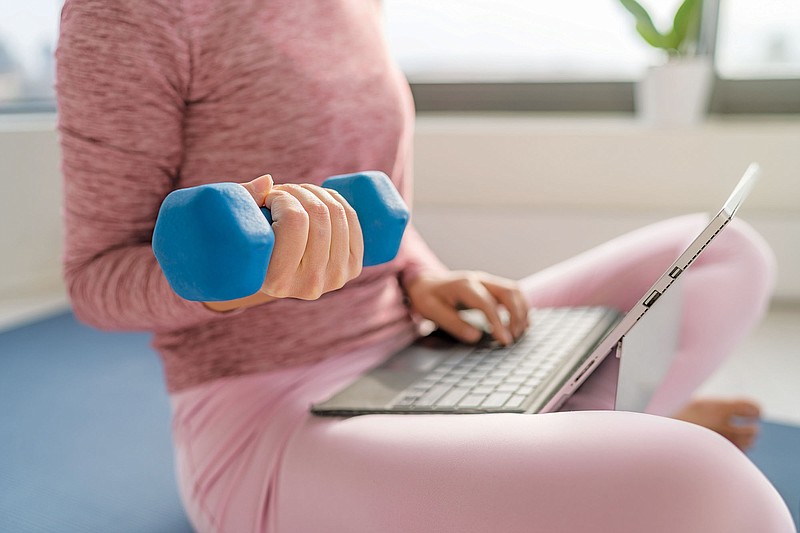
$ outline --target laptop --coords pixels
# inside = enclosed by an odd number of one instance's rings
[[[396,414],[539,413],[557,411],[611,353],[619,359],[615,409],[620,410],[644,411],[656,388],[668,370],[675,352],[680,321],[681,275],[728,224],[752,188],[761,169],[754,162],[747,169],[722,208],[630,310],[624,313],[601,307],[573,307],[531,310],[530,329],[511,346],[500,346],[487,334],[476,345],[464,345],[439,329],[421,338],[360,377],[325,401],[312,405],[312,413],[323,416],[348,416],[364,414]]]

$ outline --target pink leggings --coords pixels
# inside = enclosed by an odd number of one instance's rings
[[[775,489],[738,449],[713,432],[691,424],[649,414],[607,411],[615,377],[604,364],[565,407],[569,412],[538,415],[434,415],[412,416],[371,415],[344,419],[311,417],[307,408],[386,356],[398,342],[312,364],[273,372],[221,379],[172,395],[175,441],[181,494],[192,523],[201,532],[351,533],[580,531],[607,532],[794,532],[791,516]],[[773,276],[772,257],[762,240],[744,223],[733,223],[684,276],[684,317],[679,355],[650,407],[653,413],[670,414],[681,406],[763,314]],[[628,308],[679,253],[706,219],[691,215],[648,226],[521,281],[531,306],[598,304]]]

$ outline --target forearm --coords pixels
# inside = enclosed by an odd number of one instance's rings
[[[219,316],[199,302],[192,302],[179,298],[168,285],[148,243],[112,249],[90,258],[82,258],[71,254],[65,260],[65,279],[75,313],[83,321],[99,328],[117,330],[143,330],[152,331],[181,329]]]

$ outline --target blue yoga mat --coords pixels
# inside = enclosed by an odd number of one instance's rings
[[[170,412],[158,358],[149,347],[149,334],[100,332],[79,323],[68,313],[0,334],[0,528],[0,532],[27,533],[57,532],[180,533],[192,531],[177,496],[169,430]],[[773,423],[764,423],[761,438],[749,456],[775,485],[788,504],[797,523],[800,509],[800,428]]]
[[[171,447],[169,406],[158,358],[150,348],[147,334],[101,332],[80,324],[68,313],[0,334],[0,512],[0,532],[26,533],[31,532],[118,532],[179,533],[192,531],[183,511],[176,488]]]
[[[762,427],[762,432],[755,446],[747,454],[772,483],[785,500],[794,519],[796,527],[800,530],[800,427],[768,422],[763,422]]]

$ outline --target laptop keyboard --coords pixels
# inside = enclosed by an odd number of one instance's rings
[[[572,352],[608,313],[608,309],[593,307],[580,308],[557,308],[537,310],[531,316],[531,327],[515,344],[505,347],[495,343],[479,344],[471,350],[461,351],[441,363],[429,373],[404,390],[390,405],[391,409],[401,411],[429,411],[476,410],[521,412],[526,399],[536,392],[560,367]]]

